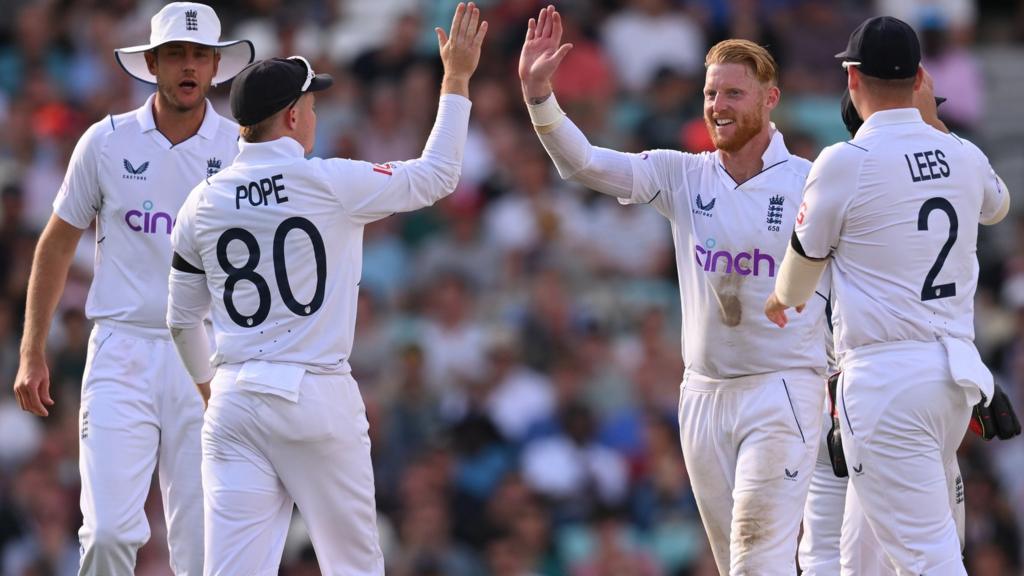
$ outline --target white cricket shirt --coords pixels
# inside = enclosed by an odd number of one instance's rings
[[[934,341],[946,336],[973,341],[973,303],[978,277],[976,246],[979,219],[989,218],[1000,209],[1006,190],[1002,189],[984,154],[969,142],[926,125],[916,109],[896,109],[873,113],[858,131],[854,140],[827,147],[813,164],[796,227],[797,236],[807,256],[815,258],[833,257],[830,267],[834,294],[833,318],[838,353],[873,343],[904,341]]]
[[[154,93],[143,106],[129,113],[111,116],[91,126],[79,141],[72,155],[65,178],[53,204],[55,215],[74,226],[84,230],[96,219],[96,250],[94,276],[86,304],[86,315],[93,320],[109,319],[154,328],[166,328],[167,280],[172,254],[170,239],[175,216],[190,191],[196,184],[229,165],[237,154],[238,125],[217,114],[207,100],[204,120],[196,135],[174,146],[156,128],[153,112]]]
[[[398,212],[410,211],[428,206],[453,191],[458,180],[471,103],[466,98],[450,94],[442,97],[436,125],[421,159],[380,165],[345,159],[304,158],[302,146],[288,136],[266,143],[242,143],[234,165],[197,186],[180,211],[172,239],[174,251],[200,274],[173,269],[167,324],[172,327],[193,327],[211,305],[216,344],[213,365],[257,362],[272,373],[275,364],[299,367],[299,372],[348,373],[356,316],[358,290],[362,269],[363,228],[367,224]],[[260,384],[288,397],[297,394],[298,378],[287,377],[279,381],[265,381]]]
[[[632,195],[622,203],[650,203],[670,221],[674,240],[682,310],[683,336],[682,349],[687,368],[712,378],[723,379],[805,367],[820,372],[825,372],[824,313],[828,289],[819,289],[821,297],[813,297],[802,314],[792,314],[790,324],[783,330],[768,321],[763,312],[765,302],[771,293],[792,232],[810,162],[788,152],[782,134],[773,128],[771,141],[763,156],[763,171],[739,186],[725,170],[718,152],[697,154],[661,150],[629,155],[633,174]]]

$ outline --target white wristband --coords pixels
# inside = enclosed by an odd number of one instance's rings
[[[567,117],[557,102],[553,92],[549,97],[539,104],[527,104],[529,115],[534,126],[544,133],[552,131]]]

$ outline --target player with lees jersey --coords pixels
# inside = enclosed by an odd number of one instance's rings
[[[824,296],[810,301],[791,332],[780,333],[758,312],[771,290],[788,243],[810,163],[789,153],[782,136],[768,120],[779,99],[774,61],[764,48],[743,40],[728,40],[713,47],[706,56],[705,122],[718,150],[714,153],[692,154],[661,150],[629,155],[593,146],[557,106],[549,80],[571,45],[560,45],[561,23],[559,12],[548,6],[529,24],[519,68],[531,117],[542,142],[562,176],[618,198],[623,204],[650,204],[669,220],[674,237],[682,307],[684,374],[680,402],[681,444],[699,509],[721,574],[794,574],[798,531],[807,490],[814,466],[824,397]]]
[[[314,93],[331,85],[330,76],[316,75],[303,57],[263,60],[244,69],[232,84],[231,111],[242,126],[241,150],[234,165],[197,186],[181,209],[172,239],[174,249],[167,321],[184,362],[209,403],[203,434],[203,482],[206,501],[206,575],[276,575],[293,507],[297,505],[307,525],[323,574],[384,574],[384,563],[378,539],[368,426],[363,403],[349,366],[362,264],[363,226],[392,214],[424,208],[451,193],[458,182],[469,119],[468,87],[487,27],[475,5],[458,4],[450,36],[436,29],[445,72],[436,123],[420,159],[379,165],[344,159],[306,159],[315,137]],[[212,366],[201,320],[211,307],[216,345]]]
[[[22,408],[45,417],[52,405],[44,349],[47,332],[76,246],[84,229],[96,222],[95,270],[85,312],[95,323],[89,342],[80,407],[80,454],[82,526],[79,532],[82,552],[80,573],[107,576],[132,575],[137,551],[151,536],[143,506],[157,465],[167,524],[171,566],[176,575],[199,576],[203,566],[203,540],[200,442],[203,408],[167,334],[165,320],[173,219],[191,189],[204,178],[229,165],[237,153],[238,125],[218,115],[205,97],[212,84],[229,80],[254,58],[249,41],[220,42],[220,22],[210,6],[192,3],[170,3],[152,17],[150,44],[120,49],[115,54],[122,67],[135,78],[157,85],[157,90],[138,110],[105,118],[90,127],[77,144],[54,204],[54,212],[37,246],[29,287],[21,360],[15,391]]]
[[[839,54],[847,71],[851,99],[864,121],[853,140],[825,148],[811,171],[793,239],[775,289],[765,306],[766,315],[782,327],[787,323],[785,308],[809,299],[828,259],[835,299],[833,314],[841,373],[837,394],[844,454],[850,474],[841,539],[841,574],[861,574],[866,561],[857,530],[870,529],[897,574],[966,575],[947,485],[946,463],[955,456],[975,404],[993,397],[993,380],[973,344],[973,301],[978,275],[976,248],[978,223],[995,224],[1009,209],[1009,194],[983,154],[974,145],[927,125],[913,103],[914,91],[924,79],[917,37],[908,25],[892,17],[867,19],[851,36],[847,50]]]

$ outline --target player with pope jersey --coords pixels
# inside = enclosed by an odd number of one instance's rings
[[[331,86],[331,77],[315,73],[304,57],[266,59],[243,70],[232,84],[231,109],[242,128],[241,150],[233,165],[196,187],[179,213],[172,240],[174,246],[167,322],[186,366],[209,404],[203,434],[203,484],[206,503],[206,575],[277,574],[293,507],[297,505],[305,521],[324,575],[384,575],[384,563],[377,532],[373,477],[366,411],[349,365],[362,263],[363,226],[387,216],[428,206],[451,193],[459,180],[470,109],[468,82],[476,68],[487,27],[475,5],[458,4],[450,35],[436,29],[444,71],[437,119],[420,159],[378,165],[346,159],[306,159],[316,137],[315,93]],[[212,370],[202,319],[211,309],[216,343]]]

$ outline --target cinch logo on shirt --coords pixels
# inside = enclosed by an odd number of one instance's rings
[[[149,167],[149,163],[147,160],[137,167],[135,167],[128,159],[124,159],[123,164],[126,174],[121,175],[123,179],[138,180],[147,180],[146,176],[143,175]]]
[[[742,276],[751,275],[758,276],[767,269],[767,277],[775,277],[776,263],[771,254],[763,253],[756,247],[753,252],[740,252],[735,255],[726,250],[715,250],[716,241],[710,237],[703,246],[695,245],[695,256],[697,264],[706,272],[721,272],[727,274],[738,274]]]
[[[124,219],[129,228],[134,231],[149,234],[155,234],[160,233],[171,234],[174,222],[173,218],[170,214],[163,212],[152,212],[154,205],[152,201],[147,200],[143,204],[143,211],[135,210],[130,210],[125,213]]]

